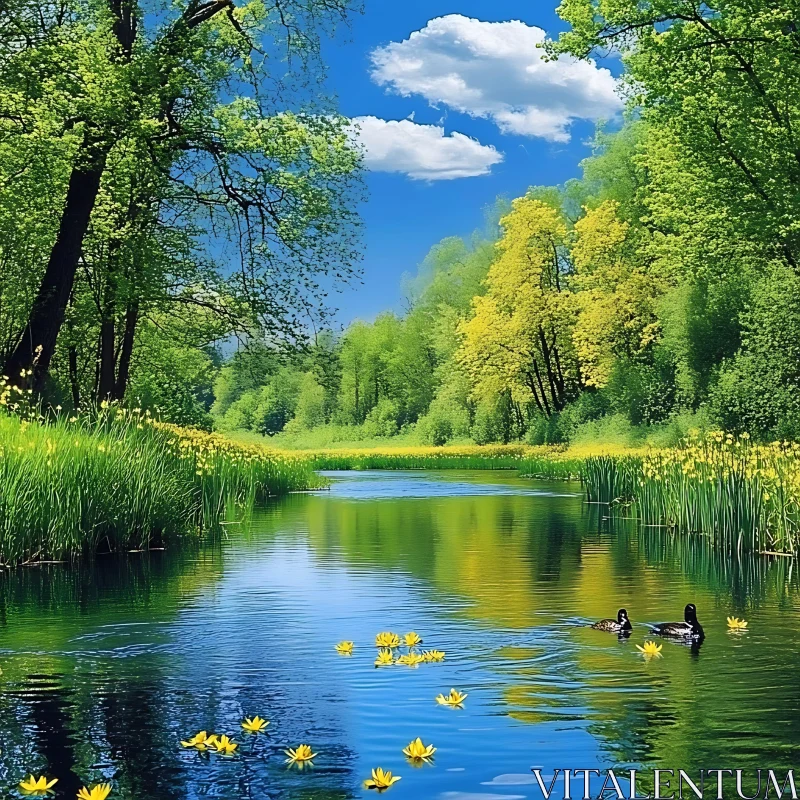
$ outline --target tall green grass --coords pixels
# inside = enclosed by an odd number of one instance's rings
[[[753,446],[746,434],[739,438],[714,431],[706,437],[687,440],[679,447],[654,451],[642,456],[608,457],[589,457],[581,471],[589,500],[611,503],[629,503],[641,524],[666,527],[682,533],[699,535],[727,551],[744,551],[795,553],[800,549],[800,446],[789,442]]]
[[[322,482],[306,461],[269,453],[262,449],[237,446],[204,433],[152,423],[145,419],[111,410],[94,419],[31,421],[0,412],[0,562],[5,565],[30,561],[59,560],[84,552],[145,548],[200,529],[210,529],[224,520],[233,510],[288,491],[318,487]]]

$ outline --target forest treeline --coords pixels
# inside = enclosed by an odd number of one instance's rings
[[[407,287],[408,311],[328,332],[323,310],[329,283],[353,276],[358,258],[356,207],[360,162],[341,118],[323,104],[314,80],[318,32],[349,12],[347,2],[296,0],[293,16],[281,17],[273,6],[194,1],[151,19],[130,1],[56,6],[13,0],[0,28],[0,354],[10,377],[66,407],[113,399],[159,409],[174,421],[292,438],[310,431],[319,443],[400,434],[438,445],[451,440],[553,442],[593,425],[665,426],[687,419],[766,437],[800,437],[800,10],[790,0],[564,0],[558,11],[570,25],[546,55],[589,58],[617,51],[625,68],[620,86],[629,103],[623,124],[600,129],[579,178],[557,187],[536,187],[489,210],[486,229],[466,239],[449,237],[434,246]],[[266,50],[298,49],[302,74],[268,72]],[[236,336],[242,345],[233,356],[218,345]]]
[[[795,3],[733,0],[696,3],[691,0],[565,0],[558,11],[572,26],[549,51],[586,57],[615,50],[622,56],[628,111],[622,130],[598,132],[593,154],[582,164],[582,177],[559,187],[536,187],[501,210],[495,235],[445,239],[432,249],[411,286],[407,314],[382,314],[372,323],[355,322],[338,339],[324,338],[299,365],[253,369],[253,355],[238,354],[217,378],[212,413],[221,428],[247,428],[267,433],[329,425],[359,426],[360,435],[375,436],[413,430],[421,441],[439,443],[468,436],[480,443],[525,438],[532,442],[563,440],[591,421],[610,417],[637,425],[659,425],[681,417],[768,437],[798,437],[800,430],[800,31]]]

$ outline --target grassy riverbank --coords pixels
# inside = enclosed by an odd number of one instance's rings
[[[300,451],[319,470],[384,469],[474,469],[481,470],[502,469],[515,470],[524,476],[551,479],[569,479],[580,480],[588,458],[603,456],[611,458],[618,458],[645,453],[645,450],[610,445],[592,444],[585,447],[508,445],[471,445],[436,447],[430,446],[397,446],[385,445],[376,447],[327,449],[314,452]]]
[[[94,419],[62,418],[45,424],[0,414],[0,560],[3,564],[60,559],[83,552],[144,548],[179,535],[216,526],[236,509],[288,491],[318,487],[325,483],[314,473],[308,460],[289,454],[271,453],[264,448],[232,442],[219,436],[152,422],[145,418],[111,410]]]
[[[765,445],[753,444],[745,433],[740,437],[716,432],[688,440],[679,447],[617,457],[593,456],[584,463],[581,474],[591,500],[616,504],[630,504],[634,515],[644,524],[664,526],[686,534],[700,534],[726,550],[795,553],[800,549],[800,444],[786,441]]]

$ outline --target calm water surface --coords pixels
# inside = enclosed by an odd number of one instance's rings
[[[375,765],[402,775],[389,796],[454,800],[506,800],[541,797],[530,768],[630,768],[800,767],[800,605],[794,562],[785,559],[728,564],[696,544],[672,541],[656,528],[638,531],[627,523],[611,525],[598,507],[583,504],[579,486],[526,481],[503,473],[334,472],[331,492],[292,496],[257,514],[250,525],[229,526],[226,539],[167,552],[100,558],[93,566],[28,568],[0,574],[0,792],[6,796],[27,770],[58,777],[57,797],[72,798],[83,783],[111,780],[119,798],[346,798],[367,796],[361,784]],[[665,642],[661,659],[645,661],[634,646],[646,639],[646,623],[680,618],[685,602],[695,601],[708,636],[699,651]],[[427,646],[447,651],[445,663],[374,669],[374,636],[380,630],[418,631]],[[235,759],[208,758],[181,749],[178,741],[202,729],[236,734],[242,753]],[[620,605],[628,608],[636,628],[628,641],[588,629],[587,622],[615,614]],[[417,735],[438,747],[434,764],[415,769],[400,752]],[[312,769],[296,770],[284,765],[283,749],[307,742],[319,753]],[[241,717],[258,713],[272,721],[266,736],[241,736]],[[454,686],[470,694],[460,711],[437,706],[433,698]],[[751,629],[740,636],[727,633],[725,617],[732,614],[748,618]],[[357,642],[353,657],[338,656],[332,646],[344,638]]]

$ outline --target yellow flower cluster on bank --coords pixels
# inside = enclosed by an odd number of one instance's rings
[[[703,436],[696,432],[680,447],[650,452],[640,460],[638,484],[629,490],[643,510],[646,521],[651,522],[657,514],[664,523],[686,531],[705,533],[722,546],[766,551],[795,552],[800,544],[800,443],[779,440],[770,444],[754,444],[746,432],[739,437],[716,430]]]

